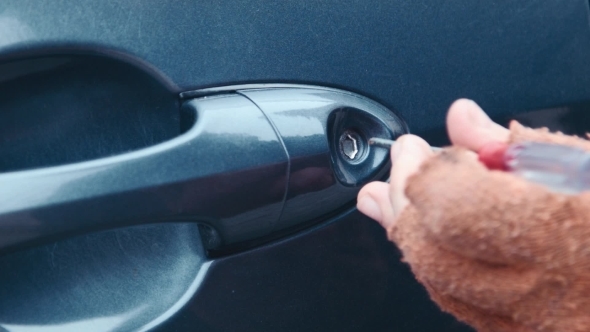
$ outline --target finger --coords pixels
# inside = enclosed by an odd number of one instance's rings
[[[408,200],[405,194],[405,190],[408,178],[417,172],[421,164],[430,157],[433,153],[428,143],[419,137],[412,135],[404,135],[397,139],[396,143],[392,149],[391,156],[393,165],[390,180],[390,199],[393,207],[394,215],[399,215],[404,208],[408,205]]]
[[[376,182],[370,183],[362,188],[358,195],[357,204],[359,211],[380,223],[384,228],[388,229],[393,226],[395,217],[395,209],[401,211],[407,204],[407,200],[403,191],[405,187],[406,179],[417,171],[422,161],[432,154],[430,147],[426,142],[415,136],[407,135],[399,138],[393,148],[391,154],[393,163],[391,183],[399,183],[399,185],[391,185],[381,182]],[[391,193],[395,193],[396,197],[391,197]]]
[[[358,210],[364,214],[380,223],[386,229],[390,228],[394,222],[394,212],[389,195],[389,184],[382,182],[373,182],[364,186],[358,194],[357,205]]]
[[[447,128],[449,136],[453,144],[477,151],[486,144],[492,142],[507,142],[509,137],[509,130],[492,121],[487,115],[475,102],[465,99],[460,99],[452,104],[447,115]]]

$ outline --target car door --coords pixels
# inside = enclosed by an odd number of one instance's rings
[[[577,133],[585,130],[586,102],[590,97],[590,35],[587,0],[506,1],[428,0],[241,1],[7,0],[0,3],[0,331],[468,331],[472,330],[438,309],[419,285],[381,228],[354,209],[356,192],[370,180],[387,180],[388,152],[367,146],[369,136],[394,137],[412,131],[435,145],[448,144],[443,122],[450,102],[461,97],[472,98],[504,125],[509,118]]]

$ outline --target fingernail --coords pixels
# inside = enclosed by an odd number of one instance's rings
[[[380,207],[374,199],[368,195],[359,198],[357,205],[358,210],[369,217],[381,223],[382,216]]]
[[[486,128],[492,126],[493,122],[485,112],[481,108],[478,104],[471,100],[468,101],[474,105],[468,109],[468,118],[472,124],[478,127]]]
[[[403,148],[403,139],[399,140],[392,146],[391,155],[392,162],[396,162],[395,161],[399,156]]]

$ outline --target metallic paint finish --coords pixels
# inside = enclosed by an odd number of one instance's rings
[[[157,326],[177,312],[200,288],[210,265],[206,260],[196,224],[188,223],[170,223],[164,224],[144,225],[97,233],[6,255],[0,256],[0,331],[14,332],[33,331],[77,332],[82,331],[135,331]]]
[[[437,309],[421,285],[417,284],[407,265],[401,262],[399,251],[386,240],[385,232],[377,223],[363,216],[358,211],[349,211],[324,224],[284,240],[246,252],[213,261],[201,287],[189,303],[172,319],[161,326],[157,331],[241,331],[245,332],[274,331],[290,332],[299,331],[398,331],[402,332],[429,331],[462,332],[473,331]]]
[[[339,140],[341,133],[353,128],[366,136],[378,135],[382,137],[395,138],[408,131],[404,121],[383,106],[360,95],[335,89],[315,88],[311,86],[268,86],[262,87],[238,87],[237,91],[250,99],[265,113],[276,128],[284,143],[290,158],[290,177],[285,205],[276,229],[294,225],[304,220],[311,220],[342,207],[344,202],[352,202],[363,184],[373,180],[382,179],[389,170],[390,163],[387,151],[382,149],[369,149],[364,159],[352,164],[340,153]],[[340,113],[345,113],[351,122],[338,121]]]
[[[224,243],[234,243],[269,233],[272,221],[278,219],[287,183],[287,156],[274,131],[260,110],[244,97],[237,95],[226,95],[190,101],[184,104],[185,112],[193,112],[197,120],[194,126],[181,136],[157,145],[123,155],[70,165],[28,171],[0,173],[0,248],[4,249],[12,246],[108,228],[173,220],[201,221],[210,223],[218,230]]]
[[[180,127],[178,98],[147,73],[126,63],[102,56],[53,56],[0,63],[0,173],[61,165],[107,157],[140,149],[166,141],[179,135]]]
[[[495,115],[504,116],[527,109],[536,109],[574,102],[590,98],[590,29],[587,0],[536,0],[479,2],[470,0],[453,0],[442,3],[425,0],[384,1],[378,0],[277,1],[245,0],[241,2],[185,0],[166,2],[155,0],[96,1],[92,0],[58,0],[46,2],[34,0],[5,0],[0,3],[0,60],[50,52],[94,52],[127,59],[157,73],[166,84],[176,92],[230,84],[260,82],[279,82],[302,83],[338,87],[370,97],[399,112],[415,133],[422,135],[443,126],[446,108],[455,98],[466,97],[476,100]]]
[[[389,160],[387,150],[370,148],[356,163],[350,163],[340,151],[338,139],[345,130],[355,129],[367,137],[376,136],[394,138],[408,131],[402,120],[384,107],[359,95],[332,89],[293,86],[288,88],[241,89],[235,93],[210,96],[186,101],[183,105],[181,121],[187,131],[181,135],[165,142],[127,154],[64,166],[0,174],[0,250],[97,230],[170,220],[183,220],[207,223],[220,238],[215,246],[225,246],[257,239],[330,214],[353,202],[361,186],[371,180],[381,179],[388,171]]]
[[[127,1],[59,0],[44,2],[33,0],[7,0],[0,2],[0,61],[50,54],[94,53],[122,59],[149,71],[172,92],[241,83],[268,82],[308,83],[342,88],[365,95],[400,113],[413,131],[439,146],[445,139],[443,127],[446,109],[455,98],[466,97],[476,100],[496,119],[527,110],[552,107],[590,99],[590,34],[587,0],[525,0],[512,2],[459,0],[436,2],[428,0],[380,1],[332,0],[315,2],[247,0],[241,2],[184,0],[171,2],[131,0]],[[354,212],[296,236],[212,263],[204,283],[184,310],[160,327],[167,331],[271,330],[412,331],[468,330],[435,308],[375,224]],[[64,242],[0,257],[1,329],[8,324],[21,325],[30,330],[34,325],[85,321],[84,330],[110,330],[92,323],[116,317],[142,305],[158,305],[162,294],[178,298],[182,292],[171,291],[177,285],[188,285],[175,279],[194,280],[202,254],[196,253],[189,278],[165,263],[182,261],[191,250],[181,248],[158,260],[159,249],[147,250],[150,244],[175,245],[183,231],[160,242],[134,231],[120,243],[87,235],[68,247]],[[131,253],[116,248],[137,245],[130,261],[141,261],[140,268],[120,258]],[[163,276],[156,283],[154,275]]]
[[[226,244],[284,229],[299,223],[320,218],[352,202],[361,185],[368,179],[381,178],[388,169],[387,153],[381,150],[369,151],[362,161],[369,167],[353,168],[351,174],[360,177],[353,187],[339,184],[334,173],[340,166],[333,156],[341,151],[335,151],[330,141],[338,138],[339,126],[333,115],[349,108],[361,120],[368,117],[388,137],[394,138],[408,130],[402,120],[382,106],[361,96],[333,89],[291,86],[279,88],[247,89],[189,100],[184,103],[182,120],[187,131],[178,137],[157,145],[123,155],[63,166],[0,174],[0,212],[0,233],[6,246],[74,234],[147,222],[188,220],[208,222],[220,232]],[[0,313],[0,326],[9,331],[35,331],[39,329],[66,331],[81,329],[117,331],[154,329],[178,319],[178,314],[193,303],[208,274],[209,265],[226,266],[227,258],[207,262],[200,242],[196,252],[188,251],[177,256],[200,263],[198,269],[168,271],[170,262],[159,260],[160,266],[146,266],[144,273],[163,275],[170,273],[184,280],[173,285],[160,284],[154,279],[154,292],[172,292],[152,310],[145,309],[154,301],[136,300],[141,293],[132,274],[137,270],[121,266],[129,261],[116,259],[130,255],[125,246],[128,241],[142,241],[148,247],[161,240],[166,247],[198,237],[197,224],[171,224],[149,225],[94,234],[1,256],[0,269],[10,271],[0,289],[6,300],[0,300],[0,309],[8,307],[11,298],[29,302],[32,295],[27,287],[45,287],[44,300],[35,302],[35,310],[42,318],[27,319],[27,309],[11,308],[3,318]],[[100,265],[92,268],[78,294],[76,290],[76,267],[69,262],[100,254]],[[107,305],[104,298],[91,292],[109,293],[118,289],[132,293],[132,297],[119,299],[118,305]],[[193,328],[215,327],[210,317],[196,316],[191,319]],[[68,267],[63,280],[58,282],[56,272],[63,266]],[[366,133],[376,129],[359,122],[356,129]],[[61,294],[61,287],[69,285],[75,287]],[[162,232],[162,240],[154,239],[155,231]],[[126,243],[119,243],[121,234],[126,234]],[[149,259],[154,253],[145,252],[147,256],[136,259]],[[20,281],[15,281],[21,273],[28,277]],[[86,270],[88,264],[82,262],[78,268]],[[114,237],[119,246],[108,245]],[[52,296],[60,300],[50,306]],[[142,281],[143,287],[149,287],[150,282]],[[77,251],[75,256],[67,255],[73,250]],[[80,310],[72,309],[78,303]]]

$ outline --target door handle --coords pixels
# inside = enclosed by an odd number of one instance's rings
[[[314,222],[344,207],[350,206],[361,186],[369,181],[386,177],[388,169],[387,151],[380,149],[371,149],[366,142],[367,137],[376,136],[393,139],[408,130],[399,117],[379,104],[358,95],[338,90],[305,86],[261,85],[255,86],[238,86],[183,93],[182,118],[187,128],[182,135],[166,142],[137,151],[117,156],[62,166],[0,174],[0,250],[9,250],[88,232],[145,223],[191,221],[202,223],[201,234],[208,249],[213,250],[235,246]]]

